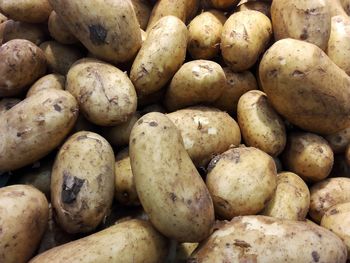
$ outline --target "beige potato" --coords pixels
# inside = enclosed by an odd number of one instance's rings
[[[130,160],[135,183],[140,202],[155,228],[168,238],[174,239],[180,242],[197,242],[206,238],[211,234],[214,221],[214,210],[212,200],[204,182],[195,167],[186,151],[182,141],[181,135],[174,124],[163,113],[150,113],[145,115],[136,123],[131,132],[129,149],[130,153]]]
[[[36,45],[40,45],[46,38],[46,36],[44,30],[40,26],[33,24],[22,22],[12,20],[8,20],[1,26],[5,27],[3,29],[3,40],[2,42],[3,44],[11,40],[16,39],[24,39],[30,41]]]
[[[95,124],[103,126],[113,126],[118,125],[127,121],[129,117],[135,113],[137,105],[137,99],[135,89],[127,75],[116,67],[101,61],[94,59],[83,59],[76,62],[70,69],[67,75],[66,89],[74,95],[77,99],[82,113],[88,120]]]
[[[252,10],[258,11],[262,13],[268,17],[271,18],[271,14],[270,10],[271,4],[268,2],[262,1],[258,1],[252,0],[254,1],[240,1],[244,3],[238,5],[237,11],[241,11]]]
[[[30,164],[44,157],[61,143],[70,131],[74,124],[78,115],[78,106],[76,101],[70,93],[61,90],[49,89],[44,92],[40,92],[24,100],[0,116],[0,171],[8,171],[20,168]]]
[[[238,4],[239,0],[210,0],[210,4],[214,7],[220,9],[225,9],[232,8],[236,6]]]
[[[6,97],[20,95],[27,90],[29,85],[45,74],[46,70],[46,61],[45,56],[41,49],[28,40],[16,39],[3,44],[0,48],[0,65],[0,97]]]
[[[345,244],[335,234],[328,230],[316,225],[304,222],[284,220],[263,216],[244,216],[235,218],[230,222],[223,222],[222,226],[207,239],[205,243],[201,244],[191,257],[188,262],[204,263],[219,262],[259,262],[278,263],[282,262],[295,263],[324,262],[341,263],[345,263],[347,258],[347,252]]]
[[[151,15],[152,9],[151,5],[145,0],[131,0],[134,10],[136,14],[137,19],[140,25],[141,29],[146,30],[150,15]]]
[[[241,96],[238,103],[237,112],[238,123],[244,140],[247,146],[255,147],[267,153],[272,156],[278,156],[283,150],[285,148],[287,137],[284,123],[282,119],[269,103],[266,94],[261,91],[256,90],[250,91]]]
[[[139,95],[145,95],[153,93],[161,89],[173,76],[183,63],[185,59],[188,34],[187,28],[183,22],[174,16],[167,16],[160,19],[150,30],[147,37],[135,59],[130,72],[130,78],[135,86],[136,90]]]
[[[291,123],[298,126],[304,130],[321,134],[331,134],[350,126],[350,77],[330,60],[324,52],[315,45],[302,41],[290,39],[285,39],[277,42],[266,52],[259,66],[259,76],[263,90],[267,95],[273,107]]]
[[[215,62],[207,60],[195,60],[184,64],[176,73],[171,81],[168,89],[165,95],[165,105],[169,111],[172,111],[198,104],[208,104],[217,100],[221,95],[224,90],[226,82],[226,76],[221,66]]]
[[[66,80],[65,76],[58,74],[49,74],[45,76],[36,81],[30,88],[28,91],[26,96],[27,98],[43,90],[51,89],[64,90],[65,86],[65,80]]]
[[[33,255],[37,248],[44,233],[48,220],[48,214],[49,212],[48,203],[44,195],[38,190],[33,187],[24,185],[14,185],[1,188],[0,191],[0,227],[1,231],[0,248],[0,262],[7,263],[26,263]]]
[[[310,193],[308,187],[302,179],[297,175],[293,173],[289,172],[283,172],[277,175],[277,188],[270,201],[266,204],[265,208],[262,213],[264,215],[277,218],[288,220],[303,221],[308,213],[310,204]]]
[[[310,199],[310,207],[309,214],[316,223],[320,222],[325,212],[333,206],[338,204],[350,202],[350,178],[340,177],[332,178],[324,180],[313,185],[310,189],[311,198]]]
[[[48,29],[51,36],[54,39],[58,42],[64,44],[73,44],[77,42],[79,42],[78,41],[75,36],[71,33],[67,27],[57,14],[55,11],[52,11],[49,17],[48,22]]]
[[[0,115],[6,112],[16,105],[21,102],[21,100],[16,98],[5,98],[0,100]]]
[[[111,262],[133,262],[156,263],[164,262],[167,252],[167,240],[157,232],[148,222],[140,220],[128,220],[86,237],[52,249],[45,252],[37,256],[29,262],[32,263],[59,263],[66,262],[75,263],[82,262],[86,263]]]
[[[328,142],[334,153],[343,153],[346,149],[347,145],[349,145],[350,143],[350,126],[333,134],[326,136],[325,138]]]
[[[193,59],[209,59],[213,58],[219,54],[220,50],[221,35],[223,26],[226,20],[225,14],[216,10],[209,10],[211,11],[204,12],[200,14],[193,19],[188,26],[189,37],[188,42],[188,51]]]
[[[106,140],[96,133],[88,132],[77,132],[69,138],[61,148],[56,158],[53,168],[51,178],[51,199],[57,221],[64,230],[69,233],[77,233],[90,232],[96,228],[106,215],[112,204],[114,193],[114,168],[115,162],[113,150]]]
[[[206,167],[212,158],[214,156],[222,153],[229,149],[230,146],[239,146],[241,139],[241,135],[239,127],[236,121],[225,112],[220,111],[214,108],[204,107],[192,107],[185,109],[176,111],[167,115],[167,116],[175,125],[181,133],[184,145],[193,163],[198,167]]]
[[[74,1],[68,0],[48,0],[61,20],[63,20],[69,30],[90,52],[98,58],[115,64],[129,61],[134,58],[141,45],[141,36],[140,29],[134,9],[130,0],[100,0],[92,1],[78,0]]]

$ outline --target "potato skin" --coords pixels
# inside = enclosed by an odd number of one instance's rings
[[[343,242],[334,234],[328,230],[313,224],[304,222],[284,220],[263,216],[244,216],[235,218],[230,222],[226,222],[203,243],[199,247],[192,255],[188,262],[204,263],[208,262],[265,262],[274,263],[287,262],[291,263],[312,262],[322,262],[345,263],[347,258],[347,251]]]
[[[349,145],[350,143],[350,126],[333,134],[331,134],[325,137],[329,144],[335,154],[342,153],[346,150],[347,145]]]
[[[51,89],[64,90],[65,86],[65,80],[66,80],[65,76],[58,74],[48,74],[38,80],[32,85],[28,91],[26,96],[27,98],[43,90]]]
[[[253,10],[248,10],[235,13],[231,15],[224,25],[221,38],[221,47],[222,55],[226,63],[233,71],[238,72],[245,71],[254,65],[257,61],[259,57],[265,50],[269,42],[272,35],[272,27],[270,19],[260,12]],[[259,27],[255,26],[259,24]]]
[[[129,145],[131,166],[138,195],[141,203],[144,209],[149,216],[152,223],[163,235],[181,242],[197,242],[209,236],[212,230],[214,222],[214,210],[212,201],[209,192],[186,151],[182,141],[181,135],[169,118],[161,113],[150,113],[145,115],[136,123],[131,132]]]
[[[256,1],[252,0],[254,1],[243,1],[244,3],[239,5],[237,9],[237,11],[241,11],[252,10],[258,11],[262,13],[268,17],[271,18],[271,14],[270,10],[271,4],[267,1],[268,2],[262,1]]]
[[[150,30],[147,38],[143,44],[133,63],[130,74],[130,78],[135,86],[136,90],[139,95],[145,95],[153,93],[161,89],[173,76],[183,63],[185,59],[187,43],[188,33],[186,26],[181,20],[173,16],[167,16],[160,19]]]
[[[0,248],[0,262],[9,263],[26,263],[32,257],[38,246],[46,228],[48,220],[48,216],[49,210],[48,203],[44,195],[38,190],[31,186],[21,185],[12,185],[0,189],[0,227],[1,231]]]
[[[241,139],[241,135],[239,127],[236,121],[225,112],[220,111],[214,108],[204,107],[190,107],[190,108],[179,110],[168,114],[167,116],[175,125],[180,132],[186,149],[193,163],[198,167],[205,167],[215,155],[220,154],[229,149],[230,146],[239,146]]]
[[[24,100],[14,107],[0,116],[0,153],[0,171],[8,171],[17,169],[34,162],[42,158],[59,145],[70,131],[74,124],[78,115],[78,109],[77,102],[71,94],[65,91],[50,89],[32,96]]]
[[[86,237],[49,250],[33,258],[29,263],[61,263],[66,262],[75,263],[82,262],[86,263],[109,262],[133,262],[156,263],[164,262],[167,252],[167,240],[157,232],[148,222],[140,220],[129,220],[124,222],[119,223],[99,232]]]
[[[45,74],[46,70],[46,61],[45,56],[41,49],[28,40],[16,39],[6,43],[0,47],[0,60],[6,63],[0,63],[0,97],[6,97],[19,95],[23,92],[36,80]]]
[[[152,8],[149,3],[145,0],[131,0],[135,13],[141,29],[146,30],[147,25],[152,11]]]
[[[75,36],[71,33],[67,27],[59,17],[55,11],[52,11],[49,17],[48,24],[48,29],[52,38],[56,40],[58,42],[64,44],[73,44],[77,42],[79,42],[78,41]]]

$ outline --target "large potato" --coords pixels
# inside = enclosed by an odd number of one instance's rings
[[[236,121],[225,112],[220,111],[214,108],[202,107],[192,107],[174,112],[167,115],[170,120],[174,123],[181,134],[185,148],[194,164],[198,167],[205,167],[215,155],[220,154],[229,149],[230,146],[239,146],[241,139],[241,135],[239,127]]]
[[[44,92],[40,92],[24,100],[14,107],[0,116],[0,171],[5,171],[14,170],[37,161],[46,155],[60,144],[70,131],[74,124],[78,115],[78,108],[77,103],[73,96],[69,93],[61,90],[49,89]]]
[[[279,263],[283,262],[294,263],[305,263],[320,262],[345,263],[347,258],[347,252],[345,244],[334,234],[330,231],[316,225],[304,222],[283,220],[264,216],[244,216],[235,218],[230,222],[224,223],[221,227],[208,238],[205,243],[201,244],[191,257],[189,262],[203,263],[220,262],[228,262],[233,263],[240,262]]]
[[[212,200],[203,180],[200,176],[186,151],[182,141],[181,135],[171,120],[161,113],[150,113],[143,116],[135,125],[132,130],[130,137],[130,158],[132,170],[138,195],[142,205],[156,229],[166,236],[181,242],[197,242],[204,239],[210,235],[214,222],[214,210]]]
[[[45,74],[46,70],[46,61],[45,56],[41,49],[28,40],[16,39],[3,44],[0,48],[0,70],[0,97],[9,96],[21,95],[32,83]]]
[[[226,63],[233,71],[237,71],[239,72],[244,71],[252,67],[257,61],[259,57],[265,50],[272,36],[272,27],[270,19],[260,12],[252,10],[248,10],[235,13],[231,15],[224,25],[221,38],[221,45],[222,55]]]
[[[81,41],[88,50],[98,58],[108,61],[115,64],[129,61],[134,57],[141,45],[141,37],[140,28],[132,4],[130,0],[97,0],[93,1],[77,0],[73,1],[69,0],[48,0],[61,20],[62,19],[72,34]]]
[[[5,263],[26,263],[33,255],[37,248],[44,233],[48,220],[48,216],[49,210],[48,203],[44,195],[38,190],[33,187],[24,185],[12,185],[0,189],[0,227],[1,231],[0,236],[0,262]]]
[[[27,93],[26,97],[29,97],[43,90],[52,89],[63,90],[65,87],[65,80],[66,80],[65,76],[57,74],[49,74],[45,76],[36,81],[30,88]]]
[[[63,44],[73,44],[77,42],[78,41],[74,35],[72,34],[64,23],[59,17],[55,11],[52,11],[49,17],[48,24],[48,29],[50,34],[52,38],[59,42]]]
[[[104,62],[94,59],[83,59],[78,61],[72,66],[67,75],[66,89],[74,95],[78,100],[81,111],[88,120],[95,124],[103,126],[114,126],[126,122],[131,115],[136,111],[137,103],[137,98],[134,86],[126,74],[117,68]]]
[[[259,71],[259,75],[263,90],[267,95],[273,107],[290,122],[308,131],[324,134],[331,134],[350,126],[350,77],[330,60],[324,52],[315,45],[302,41],[290,39],[285,39],[277,42],[266,52],[260,64]]]
[[[146,30],[146,29],[149,19],[152,9],[152,8],[149,3],[145,0],[131,0],[136,16],[140,25],[141,29]]]
[[[350,126],[346,128],[335,133],[329,135],[324,138],[328,141],[328,142],[334,153],[343,153],[348,145],[350,144]]]
[[[167,252],[167,240],[157,232],[148,222],[140,220],[128,220],[86,237],[49,250],[31,260],[30,263],[61,263],[65,262],[74,263],[81,263],[79,262],[90,263],[119,262],[131,263],[133,262],[154,263],[159,263],[164,262]]]
[[[177,18],[173,16],[167,16],[160,19],[150,30],[147,37],[133,63],[130,74],[130,78],[135,86],[137,93],[143,95],[151,94],[161,89],[173,76],[183,63],[185,59],[188,34],[185,24]]]
[[[240,0],[209,0],[211,5],[216,8],[221,9],[226,9],[231,8],[236,6],[239,1]]]

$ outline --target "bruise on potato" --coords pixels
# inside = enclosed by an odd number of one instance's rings
[[[73,203],[76,199],[85,181],[84,179],[81,179],[77,177],[73,176],[66,172],[65,173],[64,171],[62,188],[61,199],[63,203],[69,204]]]

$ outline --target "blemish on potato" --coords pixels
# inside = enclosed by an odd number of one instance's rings
[[[320,257],[317,251],[313,251],[312,253],[312,257],[314,261],[315,262],[319,262]]]
[[[148,124],[152,127],[157,127],[158,125],[158,123],[154,121],[152,121]]]
[[[54,104],[54,109],[59,112],[61,112],[62,108],[57,104]]]
[[[76,199],[85,181],[81,179],[71,175],[67,172],[65,171],[63,175],[63,180],[61,198],[63,203],[69,204],[73,203]]]
[[[106,44],[107,31],[104,27],[99,24],[95,24],[97,25],[90,25],[89,27],[90,35],[90,39],[94,45],[101,45]]]

